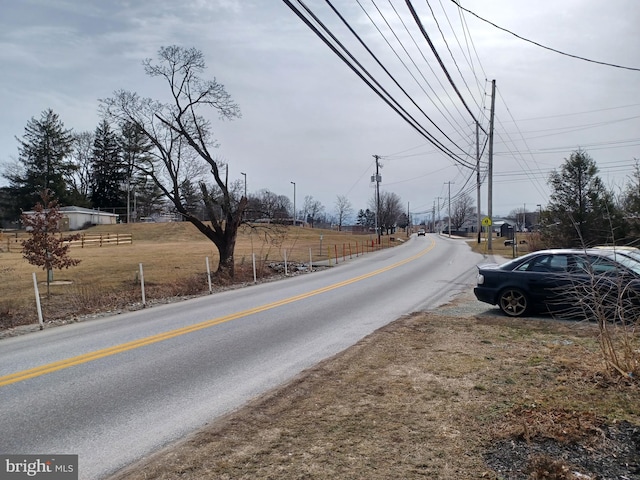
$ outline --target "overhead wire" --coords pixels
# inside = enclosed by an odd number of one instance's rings
[[[297,2],[331,39],[335,44],[330,41],[290,0],[283,0],[286,5],[349,67],[368,86],[399,115],[417,131],[443,153],[456,162],[471,168],[471,164],[461,156],[454,153],[430,133],[410,114],[400,105],[397,101],[370,73],[333,34],[326,26],[301,0],[297,0]],[[338,49],[341,48],[344,54]],[[326,0],[330,6],[329,0]]]
[[[390,6],[393,10],[408,36],[426,64],[430,69],[445,95],[461,117],[463,117],[463,115],[436,73],[430,63],[425,56],[414,36],[407,26],[401,15],[393,4],[392,0],[388,0]],[[390,24],[385,20],[385,21],[398,41],[400,43],[425,82],[444,109],[448,111],[448,109],[441,98],[434,90],[431,85],[413,59],[393,30]],[[462,126],[451,114],[451,121],[447,116],[443,114],[441,110],[436,106],[438,110],[453,128],[452,119],[457,124],[459,129],[462,129]],[[384,18],[384,16],[373,0],[371,0],[381,16]],[[427,96],[432,102],[435,107],[435,102],[431,98]]]
[[[451,85],[467,111],[476,124],[480,125],[479,121],[477,120],[464,99],[448,71],[429,36],[421,20],[413,6],[410,0],[404,0],[419,29],[427,42]]]
[[[475,63],[473,61],[473,56],[470,49],[469,43],[471,43],[479,65],[482,72],[482,77],[480,78],[486,79],[487,76],[477,54],[474,44],[464,18],[463,13],[460,9],[457,9],[460,20],[462,33],[464,37],[466,50],[467,54],[463,53],[465,49],[463,48],[452,24],[441,0],[439,0],[440,6],[454,36],[462,52],[464,57],[472,72],[478,89],[478,93],[482,96],[484,89],[476,71]]]
[[[496,88],[496,91],[500,99],[504,105],[507,112],[514,123],[521,139],[526,147],[527,151],[531,151],[514,118],[504,98],[501,93],[500,89]],[[520,166],[524,172],[530,171],[530,166],[522,157],[522,163],[518,158],[523,154],[518,150],[516,150],[517,154],[514,154],[513,157]],[[539,184],[535,178],[532,178],[534,187],[535,187],[539,194],[546,198],[547,194],[543,186]],[[511,138],[505,128],[505,135],[508,137],[511,144],[515,146],[515,142]],[[534,164],[537,162],[533,156],[531,159]],[[497,116],[498,123],[501,125],[500,117]],[[497,136],[503,138],[499,130]],[[503,144],[508,147],[506,142]]]
[[[444,43],[455,66],[472,99],[476,100],[475,99],[468,84],[467,83],[465,78],[450,47],[445,35],[429,1],[430,0],[426,0],[427,6],[428,6],[432,16]],[[453,34],[455,39],[458,40],[454,32]],[[476,106],[480,107],[479,106],[476,101]],[[446,17],[446,11],[445,14]]]
[[[544,49],[569,57],[580,60],[596,64],[622,69],[634,71],[640,71],[640,68],[625,66],[607,62],[599,61],[576,55],[561,51],[547,46],[521,36],[482,17],[472,11],[461,6],[459,0],[449,0],[458,6],[459,8],[472,15],[484,22],[489,24],[498,29],[514,36],[519,39],[537,46]]]
[[[355,32],[344,18],[333,6],[328,0],[326,1],[345,25],[358,40],[361,44],[389,77],[396,85],[414,105],[440,133],[459,149],[464,152],[429,116],[406,91],[384,65],[380,62],[378,58],[362,40],[360,36]],[[403,65],[418,84],[417,80],[406,66],[400,57],[387,40],[366,10],[363,7],[360,1],[356,0],[358,4],[391,49]],[[373,0],[372,2],[392,32],[399,43],[401,43],[384,17]],[[431,89],[433,93],[437,97],[435,92],[423,76],[422,77]],[[443,112],[432,102],[439,112],[444,116]],[[421,89],[429,99],[430,98],[424,89]],[[405,53],[411,58],[408,54],[405,48]]]

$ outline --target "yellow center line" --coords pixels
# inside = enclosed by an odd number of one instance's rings
[[[424,255],[436,245],[433,241],[429,247],[415,255],[404,260],[363,275],[305,293],[260,306],[177,329],[80,355],[47,364],[0,377],[0,387],[43,375],[102,358],[156,343],[234,320],[254,314],[272,309],[317,295],[375,276],[408,263]]]

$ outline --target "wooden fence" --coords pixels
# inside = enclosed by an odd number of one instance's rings
[[[97,247],[132,244],[133,240],[132,234],[110,233],[105,234],[81,234],[79,239],[66,241],[64,242],[73,248],[78,247],[82,248],[89,247]],[[22,242],[26,237],[21,238],[16,236],[7,238],[5,243],[3,242],[7,252],[12,252],[17,253],[22,251]],[[65,238],[61,234],[61,238]]]
[[[133,239],[131,234],[108,233],[106,234],[102,234],[92,235],[83,233],[79,239],[66,242],[68,244],[72,247],[82,247],[80,248],[96,246],[100,247],[112,245],[133,244]]]

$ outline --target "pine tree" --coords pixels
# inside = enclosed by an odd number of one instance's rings
[[[62,204],[68,204],[71,198],[67,183],[67,179],[73,174],[75,167],[68,159],[72,149],[73,139],[71,131],[64,128],[64,124],[53,111],[50,109],[42,112],[40,119],[31,118],[25,128],[25,132],[22,139],[17,138],[19,144],[19,162],[14,171],[4,175],[9,181],[9,188],[15,200],[15,205],[18,210],[12,213],[17,217],[20,210],[26,210],[30,208],[38,201],[40,192],[46,190]]]
[[[107,121],[103,120],[96,128],[92,160],[92,176],[90,197],[94,208],[114,208],[124,206],[125,202],[123,186],[127,176],[120,156],[120,147],[117,136]]]
[[[626,225],[620,211],[615,204],[612,192],[607,189],[597,174],[598,170],[595,162],[583,149],[572,153],[569,159],[566,159],[559,172],[553,170],[549,180],[552,190],[549,203],[543,215],[543,235],[548,245],[554,247],[575,247],[579,248],[602,244],[613,244],[626,237]]]
[[[150,166],[152,146],[148,138],[140,128],[135,124],[131,122],[124,122],[120,127],[119,146],[120,144],[121,158],[125,175],[125,190],[127,210],[127,215],[126,219],[127,223],[135,220],[135,210],[137,206],[136,197],[136,193],[147,180],[146,174],[143,174],[139,171]]]

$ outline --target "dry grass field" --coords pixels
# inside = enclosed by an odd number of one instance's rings
[[[45,321],[71,320],[74,316],[134,307],[142,301],[139,264],[143,265],[146,301],[152,301],[170,297],[201,294],[207,292],[206,258],[208,257],[212,274],[217,267],[217,254],[213,245],[188,222],[177,223],[148,223],[96,226],[84,232],[89,235],[130,234],[133,239],[131,244],[79,247],[72,247],[69,255],[82,261],[78,266],[55,272],[48,299],[46,295],[46,272],[29,264],[21,257],[20,242],[27,234],[4,234],[0,240],[0,329],[38,322],[32,274],[37,274]],[[349,257],[372,251],[372,236],[350,234],[327,230],[273,226],[257,228],[243,228],[238,237],[235,255],[237,282],[253,282],[253,255],[256,259],[256,277],[260,280],[277,272],[268,266],[273,263],[283,264],[286,255],[288,268],[295,269],[295,264],[325,261],[340,262]],[[212,279],[215,289],[228,286],[228,279]],[[385,249],[398,243],[385,235],[381,244]]]

